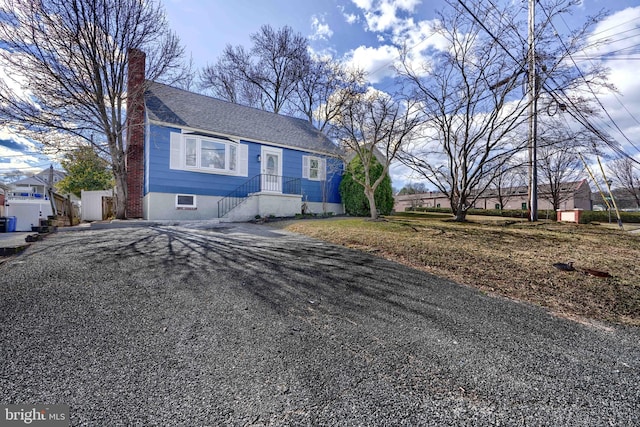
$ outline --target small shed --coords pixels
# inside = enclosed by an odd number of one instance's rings
[[[104,198],[113,199],[114,195],[113,190],[107,190],[89,191],[81,190],[81,221],[99,221],[105,219],[103,205]]]

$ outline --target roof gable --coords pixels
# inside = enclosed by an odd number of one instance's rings
[[[19,186],[31,186],[35,185],[40,186],[46,186],[47,182],[40,177],[38,176],[32,176],[30,177],[24,178],[20,180],[10,183],[10,185]]]
[[[338,154],[338,148],[322,133],[305,120],[281,115],[224,101],[155,82],[147,81],[147,89],[145,93],[145,102],[149,120],[161,122],[179,127],[188,127],[205,131],[295,148],[334,154]]]

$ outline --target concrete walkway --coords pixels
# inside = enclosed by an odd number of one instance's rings
[[[26,237],[38,233],[16,232],[11,232],[9,233],[0,233],[0,257],[12,255],[18,253],[27,248],[31,244],[26,242]]]

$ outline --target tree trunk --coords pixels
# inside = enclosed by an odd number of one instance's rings
[[[459,206],[456,210],[455,215],[454,221],[459,222],[464,222],[466,221],[466,217],[467,211],[463,209],[463,208]]]
[[[455,208],[455,216],[454,221],[459,222],[466,222],[467,209],[465,208],[466,202],[466,198],[462,197],[463,198],[459,198],[453,197],[451,206]],[[455,201],[458,203],[453,203]]]
[[[116,219],[126,219],[126,206],[127,200],[126,193],[127,185],[126,174],[122,173],[115,173],[114,175],[116,186]]]
[[[370,213],[370,218],[375,221],[378,217],[378,215],[375,200],[375,192],[372,188],[367,186],[364,191],[366,196],[369,203]]]

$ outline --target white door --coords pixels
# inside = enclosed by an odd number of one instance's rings
[[[261,155],[262,191],[269,192],[275,192],[282,193],[282,150],[280,149],[266,147],[262,147]]]

